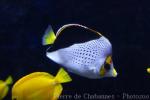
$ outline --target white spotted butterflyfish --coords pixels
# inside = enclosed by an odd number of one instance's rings
[[[53,29],[52,28],[48,29],[46,29],[50,31],[46,33],[45,34],[43,37],[43,45],[46,45],[51,44],[51,45],[55,44],[55,41],[60,34],[62,34],[62,31],[69,27],[73,27],[72,26],[76,27],[80,27],[84,29],[92,32],[97,34],[98,38],[84,42],[80,43],[74,43],[74,44],[67,47],[58,49],[54,51],[50,51],[50,53],[47,49],[46,54],[46,55],[48,58],[64,67],[70,72],[74,73],[78,75],[92,79],[96,79],[106,77],[116,77],[117,75],[117,73],[113,65],[112,56],[112,46],[109,40],[100,33],[94,30],[82,25],[78,24],[68,24],[63,26],[57,31],[56,35],[49,29]],[[52,48],[47,48],[50,49]],[[50,41],[52,42],[49,42]]]

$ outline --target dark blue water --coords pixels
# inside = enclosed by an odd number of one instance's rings
[[[22,1],[14,0],[1,0],[0,3],[0,79],[6,79],[9,74],[13,76],[15,82],[23,76],[32,72],[39,71],[43,71],[48,72],[55,75],[61,66],[49,60],[45,55],[45,51],[47,47],[41,45],[41,39],[47,26],[51,24],[55,32],[59,29],[62,25],[70,23],[77,23],[85,25],[99,31],[111,41],[113,48],[113,59],[116,69],[119,74],[117,78],[108,78],[96,80],[92,80],[78,76],[74,74],[69,73],[74,80],[70,83],[62,85],[64,88],[63,95],[71,95],[72,99],[75,94],[81,95],[81,99],[88,99],[83,96],[86,93],[90,94],[105,95],[114,95],[116,99],[123,99],[123,93],[142,95],[150,94],[150,75],[146,73],[146,68],[150,65],[149,61],[150,53],[149,41],[150,25],[150,7],[148,2],[140,0],[126,0],[122,1],[106,0],[60,0],[20,0]],[[70,33],[71,35],[65,36],[61,41],[67,41],[68,39],[72,42],[74,40],[82,41],[83,37],[79,35],[77,36],[80,32]],[[8,96],[4,99],[9,100],[11,96],[11,91]],[[66,45],[65,42],[60,42],[61,46]],[[89,35],[86,37],[91,39],[93,35]]]

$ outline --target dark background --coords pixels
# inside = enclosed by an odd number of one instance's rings
[[[45,54],[46,47],[41,45],[41,40],[45,30],[48,25],[52,25],[55,32],[59,29],[62,25],[70,23],[77,23],[85,25],[99,31],[111,41],[113,48],[113,59],[116,69],[119,74],[117,78],[107,78],[95,80],[91,80],[75,75],[71,73],[70,74],[73,79],[74,80],[70,83],[63,84],[64,90],[62,94],[81,94],[86,93],[109,94],[117,94],[122,95],[123,92],[134,94],[149,94],[150,92],[149,87],[150,89],[150,75],[146,73],[146,68],[149,67],[150,47],[149,48],[150,18],[150,9],[149,2],[146,2],[146,0],[119,0],[65,0],[1,0],[0,3],[0,79],[5,80],[10,74],[14,79],[14,83],[23,76],[32,72],[39,71],[43,71],[48,72],[55,75],[60,67],[60,66],[53,62],[48,59]],[[72,37],[66,37],[71,40],[75,40],[79,38],[74,36],[75,34],[71,33]],[[11,92],[5,99],[9,100],[11,96]],[[65,38],[62,40],[65,41]]]

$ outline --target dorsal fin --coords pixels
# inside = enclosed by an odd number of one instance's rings
[[[76,43],[86,42],[87,41],[99,38],[103,35],[99,35],[100,33],[86,27],[86,26],[75,24],[67,24],[63,26],[57,31],[56,36],[57,37],[53,45],[45,51],[49,52],[57,50],[61,48],[64,48],[72,45]]]

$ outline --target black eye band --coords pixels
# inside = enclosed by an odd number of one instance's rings
[[[106,70],[110,70],[110,65],[111,64],[105,63],[104,67]]]

